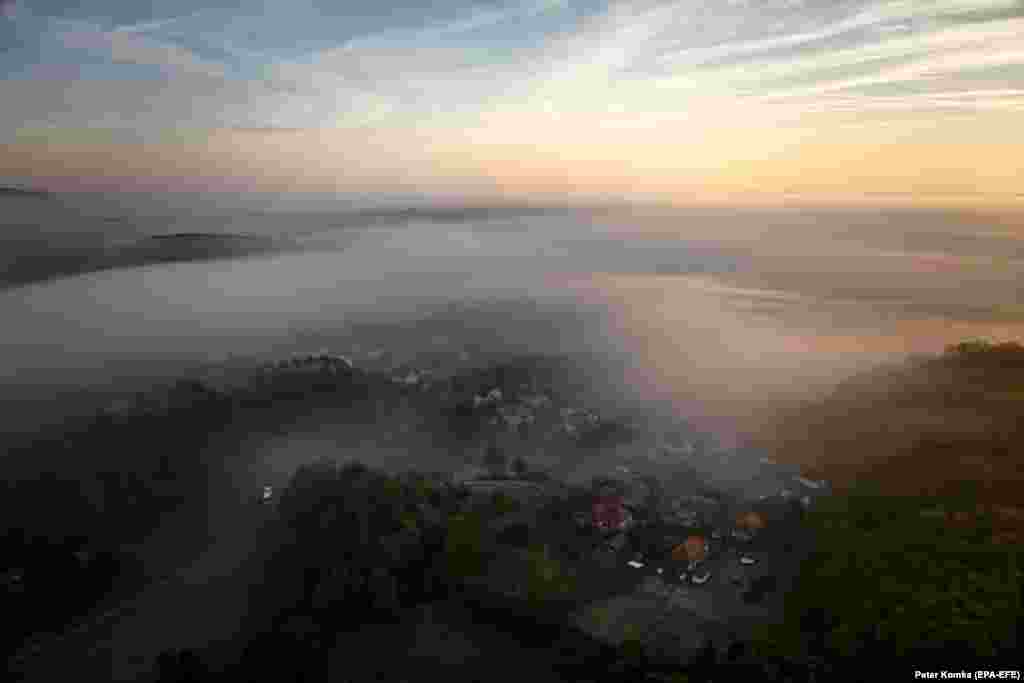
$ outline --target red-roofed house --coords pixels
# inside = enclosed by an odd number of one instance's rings
[[[603,496],[596,499],[593,505],[593,522],[596,527],[603,530],[616,530],[625,528],[628,522],[628,512],[625,507],[623,498],[619,496]]]

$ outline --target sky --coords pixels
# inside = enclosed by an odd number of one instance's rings
[[[878,201],[983,206],[1024,206],[1024,134],[1024,0],[701,0],[604,3],[593,0],[522,0],[515,3],[297,0],[287,2],[103,0],[75,4],[56,0],[0,0],[0,180],[56,189],[191,190],[291,193],[418,193],[467,198],[618,198],[678,202],[760,203],[795,197],[824,202]]]

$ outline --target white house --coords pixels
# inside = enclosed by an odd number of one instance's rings
[[[547,407],[551,405],[551,399],[544,395],[531,395],[525,397],[522,399],[524,403],[534,409],[538,409],[543,407]]]

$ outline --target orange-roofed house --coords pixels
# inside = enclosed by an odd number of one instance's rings
[[[682,562],[686,561],[691,568],[706,558],[707,554],[707,543],[705,537],[698,535],[691,535],[681,544],[676,546],[672,552],[672,557],[673,561]]]
[[[753,532],[764,528],[765,524],[763,517],[758,512],[749,511],[738,516],[737,521],[737,526],[743,529]]]

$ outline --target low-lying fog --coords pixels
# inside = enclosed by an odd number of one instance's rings
[[[728,441],[734,421],[779,397],[806,394],[864,365],[910,351],[935,351],[967,336],[1021,337],[1022,261],[1018,237],[1000,220],[923,212],[730,211],[683,213],[595,212],[505,213],[447,222],[406,217],[353,226],[327,214],[238,214],[230,220],[194,217],[199,230],[271,233],[298,239],[307,251],[229,261],[178,263],[92,273],[0,292],[0,380],[7,385],[4,400],[43,411],[65,389],[109,388],[146,374],[177,373],[183,363],[307,350],[309,333],[335,331],[359,317],[406,319],[448,300],[526,299],[537,303],[533,313],[502,316],[496,335],[526,350],[553,352],[588,350],[617,359],[616,386],[624,394],[671,400],[684,415],[705,415]],[[145,227],[139,218],[132,230],[155,233],[190,230],[187,211]],[[41,232],[56,245],[72,225]],[[123,224],[132,216],[101,220]]]

